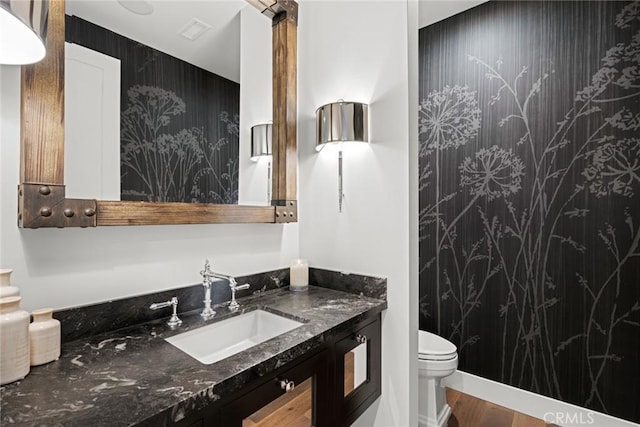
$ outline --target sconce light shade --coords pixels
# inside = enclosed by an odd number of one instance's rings
[[[269,123],[270,124],[262,124],[256,125],[251,128],[251,160],[256,161],[258,160],[260,156],[272,156],[272,129],[273,125]]]
[[[0,0],[0,64],[19,65],[37,62],[44,58],[46,51],[45,46],[48,18],[48,0]]]
[[[347,142],[368,142],[368,105],[363,103],[347,102],[340,100],[338,102],[327,104],[321,107],[316,110],[316,150],[319,151],[327,144]],[[342,212],[344,195],[343,190],[343,160],[342,147],[340,146],[338,157],[338,204],[339,212]]]
[[[326,144],[331,143],[352,141],[363,142],[368,142],[368,105],[361,103],[338,101],[338,102],[327,104],[321,107],[316,110],[316,150],[320,151]]]

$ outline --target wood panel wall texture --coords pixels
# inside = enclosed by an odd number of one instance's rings
[[[501,2],[488,2],[471,10],[420,30],[420,327],[446,337],[458,345],[461,370],[629,420],[640,422],[640,205],[640,2]]]
[[[67,16],[66,40],[86,47],[121,60],[121,200],[132,200],[166,202],[189,202],[235,204],[238,200],[239,146],[239,84],[77,17]]]

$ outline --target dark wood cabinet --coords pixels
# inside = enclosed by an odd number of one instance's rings
[[[324,345],[310,352],[245,386],[241,390],[175,424],[181,427],[268,427],[282,425],[325,427],[349,426],[381,395],[381,314],[367,318],[354,325],[347,326],[328,336]]]
[[[245,388],[242,395],[238,397],[231,402],[221,407],[220,416],[221,425],[227,427],[239,427],[272,426],[284,423],[276,421],[288,417],[295,417],[298,413],[296,425],[321,426],[330,426],[332,421],[330,400],[324,397],[330,395],[331,380],[329,368],[330,354],[329,349],[325,349],[300,363],[293,362],[274,374],[270,375],[268,379],[255,387]],[[283,416],[277,413],[283,407]],[[311,413],[305,418],[306,409]],[[303,408],[295,412],[296,406]]]
[[[368,319],[362,322],[344,337],[335,343],[335,387],[334,391],[335,401],[335,421],[334,426],[349,426],[381,395],[381,327],[380,314],[373,319]]]

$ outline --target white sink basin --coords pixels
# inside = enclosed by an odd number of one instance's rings
[[[204,364],[211,364],[301,326],[303,323],[280,316],[263,310],[255,310],[250,312],[167,338],[165,340]]]

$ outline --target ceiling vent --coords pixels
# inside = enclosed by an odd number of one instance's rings
[[[211,28],[211,26],[195,18],[193,18],[188,24],[179,31],[180,35],[192,41],[193,41],[200,37],[204,33]]]

